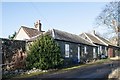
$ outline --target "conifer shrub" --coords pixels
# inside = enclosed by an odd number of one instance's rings
[[[45,70],[50,69],[61,68],[61,67],[63,63],[63,58],[61,56],[60,48],[59,46],[54,40],[51,36],[47,35],[43,35],[41,36],[36,40],[29,46],[28,55],[26,59],[26,68],[29,69],[35,68]]]

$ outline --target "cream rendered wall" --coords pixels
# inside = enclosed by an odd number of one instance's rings
[[[15,40],[21,40],[30,39],[28,35],[27,35],[23,29],[22,27],[17,35],[16,34]]]

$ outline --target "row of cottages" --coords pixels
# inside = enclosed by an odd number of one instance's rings
[[[104,38],[96,34],[94,30],[93,33],[84,33],[80,34],[81,37],[92,43],[96,45],[97,47],[95,51],[97,52],[97,57],[101,58],[104,57],[110,57],[108,58],[113,57],[114,57],[118,55],[118,52],[117,52],[119,48],[118,46],[112,44],[111,42]]]
[[[93,54],[96,54],[96,52],[94,52],[94,50],[96,46],[96,45],[93,44],[89,42],[81,37],[77,35],[73,34],[63,31],[62,31],[55,29],[51,29],[53,30],[49,30],[47,33],[51,35],[54,39],[60,46],[62,56],[64,57],[66,61],[70,62],[69,63],[71,62],[71,64],[75,63],[84,62],[88,61],[93,60]]]
[[[23,26],[20,28],[17,34],[14,39],[19,40],[27,40],[29,42],[30,40],[30,42],[34,40],[39,36],[42,34],[46,33],[52,36],[55,41],[60,45],[61,53],[61,55],[65,58],[66,62],[67,64],[67,62],[72,64],[75,63],[88,61],[98,58],[98,54],[102,54],[104,51],[107,57],[108,53],[107,55],[108,50],[107,52],[108,47],[107,43],[106,43],[101,40],[97,40],[99,39],[93,36],[92,38],[91,35],[88,37],[88,35],[86,40],[86,35],[85,33],[80,35],[81,36],[73,34],[66,32],[54,29],[50,30],[49,30],[46,32],[42,31],[41,29],[41,25],[40,21],[39,21],[34,24],[35,28],[30,28]],[[111,48],[109,51],[111,52]],[[90,36],[91,39],[89,39]],[[108,42],[110,41],[105,41]]]
[[[94,59],[94,55],[97,56],[96,51],[95,53],[95,49],[97,46],[90,42],[84,39],[78,35],[73,34],[63,31],[55,29],[51,29],[53,30],[49,30],[45,33],[43,34],[47,34],[51,36],[52,36],[53,39],[57,42],[60,47],[62,57],[65,59],[65,63],[67,64],[70,63],[68,64],[73,64],[83,62],[90,61]],[[31,41],[37,40],[35,39],[39,37],[37,36],[34,37],[28,40],[28,43],[33,42]]]

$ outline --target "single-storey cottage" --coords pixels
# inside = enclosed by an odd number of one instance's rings
[[[115,56],[117,53],[118,46],[113,45],[110,41],[96,34],[94,30],[92,34],[90,33],[84,33],[80,34],[81,37],[96,45],[97,45],[96,52],[97,52],[97,56],[101,58],[106,56],[107,57],[115,57]]]
[[[67,63],[70,64],[74,64],[76,63],[89,61],[94,59],[94,55],[96,54],[95,47],[96,49],[96,45],[93,44],[88,41],[77,35],[73,34],[63,31],[55,29],[51,29],[53,30],[49,30],[45,33],[48,34],[59,44],[61,52],[62,57],[65,59],[66,63],[67,65]],[[36,39],[38,37],[34,37],[29,40],[27,41],[31,41],[30,42]]]

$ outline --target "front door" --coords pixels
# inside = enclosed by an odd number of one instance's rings
[[[80,62],[80,47],[78,47],[78,62]]]

